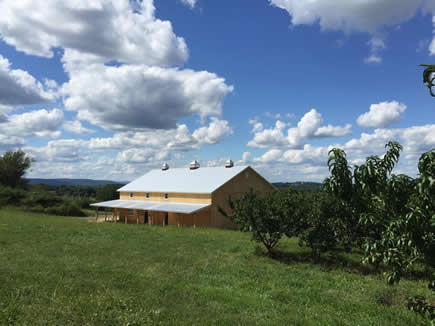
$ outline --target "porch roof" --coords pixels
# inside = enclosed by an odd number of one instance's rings
[[[166,212],[179,213],[190,214],[211,206],[210,204],[196,204],[188,203],[166,202],[152,201],[130,200],[113,200],[91,204],[90,206],[100,207],[115,208],[137,209],[141,210],[160,211]]]

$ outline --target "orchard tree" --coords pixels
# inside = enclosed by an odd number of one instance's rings
[[[237,225],[240,231],[252,233],[252,239],[263,244],[271,257],[273,248],[278,244],[283,235],[292,236],[296,236],[299,232],[299,219],[301,194],[290,188],[286,190],[276,191],[261,195],[255,193],[252,189],[234,202],[230,196],[228,199],[229,212],[225,211],[223,208],[219,207],[219,211]]]
[[[14,188],[23,186],[28,182],[23,178],[26,172],[31,166],[31,165],[35,160],[27,155],[20,149],[14,152],[10,151],[4,153],[0,158],[0,184],[4,186],[8,186]]]

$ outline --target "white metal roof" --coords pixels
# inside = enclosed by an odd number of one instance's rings
[[[188,193],[211,193],[244,170],[249,167],[245,166],[235,166],[231,168],[227,168],[223,167],[203,167],[193,170],[186,168],[171,168],[165,171],[160,170],[153,170],[124,186],[117,191],[134,192],[165,192]]]
[[[198,211],[210,206],[210,204],[193,204],[187,203],[165,202],[151,201],[129,200],[114,200],[92,204],[90,205],[93,206],[100,207],[117,208],[138,209],[143,210],[158,211],[190,214]]]

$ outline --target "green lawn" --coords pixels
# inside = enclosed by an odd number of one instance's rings
[[[347,256],[348,266],[326,264],[314,265],[304,262],[295,262],[308,253],[297,246],[297,240],[284,240],[279,249],[290,254],[290,259],[283,263],[258,253],[257,244],[251,241],[248,234],[225,230],[102,223],[93,223],[83,220],[42,215],[3,209],[0,213],[0,325],[133,325],[156,324],[183,325],[388,325],[425,325],[419,317],[405,308],[403,302],[407,295],[423,294],[430,297],[425,281],[404,280],[391,289],[380,276],[375,274],[362,275],[355,256]]]

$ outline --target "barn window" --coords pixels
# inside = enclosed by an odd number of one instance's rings
[[[131,216],[135,215],[134,214],[134,210],[133,209],[129,209],[128,211],[128,215]]]
[[[168,199],[168,193],[165,193],[164,196],[165,199]]]
[[[146,198],[149,198],[150,196],[150,194],[148,193],[146,193]]]
[[[133,196],[133,193],[130,193],[130,198],[133,198],[134,194]]]

